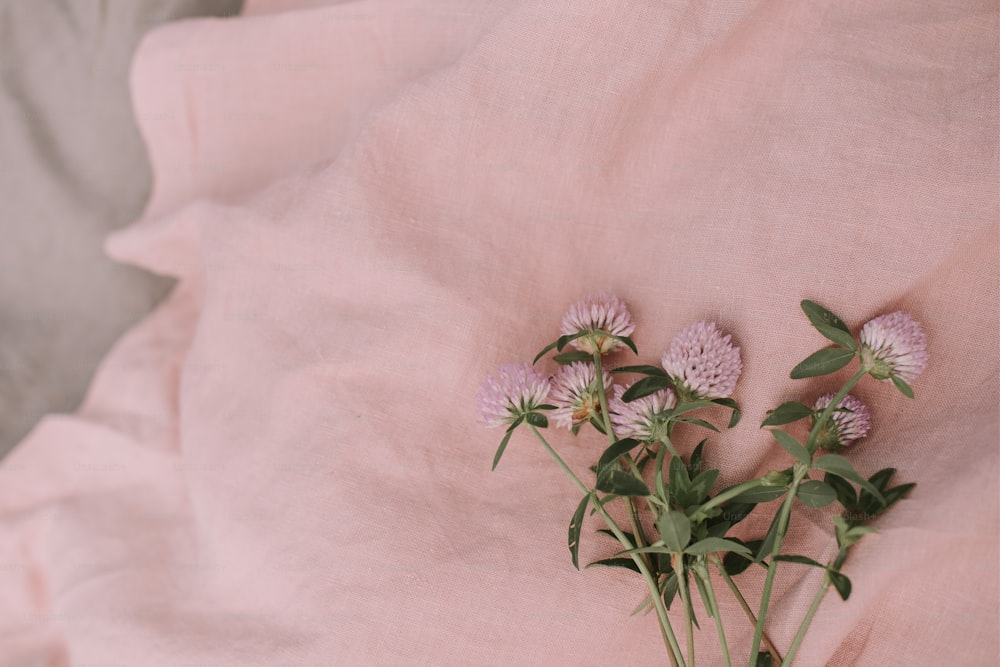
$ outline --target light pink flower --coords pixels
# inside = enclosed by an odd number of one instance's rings
[[[832,414],[831,419],[818,435],[819,446],[827,450],[833,451],[850,445],[855,441],[866,436],[872,427],[870,409],[861,401],[849,393],[841,399],[837,407],[847,410],[835,410]],[[814,410],[821,411],[827,407],[834,397],[834,393],[827,393],[817,399],[814,405]]]
[[[724,335],[714,323],[701,321],[689,324],[674,337],[667,352],[662,356],[662,365],[671,378],[680,397],[685,400],[725,398],[732,394],[742,369],[740,349],[732,344],[730,335]]]
[[[866,366],[874,378],[884,380],[895,374],[907,382],[912,382],[926,369],[929,356],[927,350],[927,339],[919,323],[907,313],[898,311],[876,317],[865,324],[860,333],[860,340],[862,344],[862,364]]]
[[[551,404],[557,407],[550,413],[557,427],[571,429],[574,424],[588,421],[592,417],[601,418],[600,396],[596,380],[596,372],[594,364],[589,362],[575,362],[562,367],[551,380],[552,390],[550,397]],[[610,389],[612,382],[611,375],[606,371],[602,372],[604,387]]]
[[[477,398],[482,423],[492,427],[509,425],[518,418],[534,410],[544,402],[551,389],[548,378],[534,369],[530,363],[510,364],[500,366],[496,376],[490,376],[482,383]]]
[[[616,336],[630,336],[636,327],[626,304],[617,297],[602,292],[596,295],[591,295],[572,305],[562,319],[560,332],[564,335],[571,335],[585,331],[601,330]],[[596,351],[602,354],[624,347],[624,343],[600,334],[576,338],[571,344],[577,349],[592,354]]]
[[[666,420],[666,413],[677,405],[676,396],[672,390],[665,389],[627,403],[622,400],[622,396],[628,388],[616,384],[609,405],[612,423],[618,438],[634,438],[641,441],[654,442],[661,440],[665,434]]]

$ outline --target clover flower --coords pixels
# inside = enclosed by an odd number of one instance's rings
[[[907,382],[912,382],[926,369],[928,361],[927,342],[926,337],[919,323],[907,313],[898,311],[876,317],[865,324],[860,333],[860,339],[862,346],[862,363],[873,377],[880,380],[886,380],[895,375]]]
[[[490,376],[482,383],[477,398],[482,423],[490,427],[507,426],[536,409],[543,404],[551,388],[548,378],[534,369],[530,363],[510,364],[500,366],[495,377]]]
[[[583,332],[593,332],[600,330],[612,335],[627,337],[635,330],[635,324],[629,311],[624,302],[617,297],[602,292],[596,295],[591,295],[571,306],[562,319],[560,332],[564,335],[571,335]],[[604,354],[625,346],[621,341],[599,333],[594,333],[573,340],[572,344],[576,349],[591,354],[597,353]]]
[[[665,434],[666,421],[666,413],[675,407],[677,402],[675,394],[671,389],[664,389],[627,403],[621,399],[627,388],[616,384],[609,405],[609,410],[616,435],[620,438],[633,438],[646,442],[660,441]]]
[[[740,349],[732,344],[730,335],[724,335],[714,323],[701,321],[689,324],[674,337],[667,352],[662,356],[662,365],[672,380],[678,394],[683,401],[691,400],[725,398],[731,396],[742,369]]]
[[[817,437],[817,441],[820,447],[829,451],[834,451],[850,445],[855,441],[866,436],[872,427],[870,409],[860,400],[849,393],[841,399],[827,424],[821,429]],[[832,392],[819,396],[814,405],[815,411],[822,411],[828,406],[834,397]]]
[[[601,411],[599,391],[594,364],[589,362],[575,362],[564,366],[551,380],[552,390],[550,397],[551,404],[557,407],[551,414],[556,426],[571,429],[574,424],[585,422],[592,418],[600,419]],[[608,371],[602,371],[604,387],[611,387],[612,380]]]

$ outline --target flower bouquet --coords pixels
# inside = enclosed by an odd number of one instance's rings
[[[839,390],[806,402],[788,401],[769,411],[761,423],[788,454],[792,465],[716,491],[720,471],[706,466],[704,439],[684,458],[672,440],[676,428],[720,430],[698,412],[721,406],[729,411],[728,429],[740,423],[741,409],[731,397],[742,370],[741,351],[714,322],[689,323],[673,339],[658,365],[630,365],[607,369],[604,357],[622,349],[639,355],[631,336],[636,326],[626,305],[614,295],[598,294],[572,305],[561,321],[561,336],[542,350],[531,363],[505,365],[483,383],[478,398],[483,424],[507,429],[492,461],[495,469],[517,428],[529,430],[582,494],[568,527],[568,545],[573,565],[577,567],[582,525],[589,507],[607,526],[598,532],[617,540],[620,550],[612,556],[589,565],[630,569],[642,577],[649,592],[635,611],[655,610],[668,658],[675,667],[695,667],[696,605],[713,621],[726,666],[733,664],[733,651],[726,639],[725,623],[748,622],[755,628],[750,646],[744,647],[749,666],[791,665],[820,603],[831,586],[846,601],[853,585],[843,570],[851,547],[875,529],[869,524],[903,497],[915,484],[889,485],[896,470],[887,467],[866,478],[840,452],[868,434],[872,425],[870,409],[849,391],[866,376],[893,383],[905,396],[914,397],[910,384],[927,366],[926,338],[918,322],[902,311],[881,315],[863,325],[857,340],[842,319],[812,301],[802,301],[802,310],[819,333],[834,344],[818,351],[791,369],[792,380],[832,374],[857,360],[857,369]],[[774,579],[781,564],[787,567],[814,567],[823,571],[822,582],[790,645],[782,651],[765,633]],[[822,508],[835,503],[842,509],[832,519],[838,554],[826,563],[782,549],[796,507]],[[607,440],[585,480],[569,467],[541,432],[550,425],[577,434],[591,427]],[[732,529],[759,506],[781,501],[766,533],[755,541],[734,537]],[[752,569],[765,571],[761,597],[754,610],[735,579]],[[716,585],[724,585],[737,601],[746,618],[722,619]],[[536,369],[537,364],[553,351],[558,370],[551,376]],[[669,612],[679,600],[681,630],[675,631]],[[806,436],[797,439],[787,426],[804,420]],[[615,382],[618,377],[633,377],[630,383]]]

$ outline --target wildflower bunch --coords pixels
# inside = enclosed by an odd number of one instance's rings
[[[791,466],[718,490],[719,470],[707,466],[704,439],[684,457],[675,443],[677,429],[721,430],[714,422],[722,409],[730,414],[725,428],[736,428],[742,413],[733,396],[743,368],[741,348],[715,322],[701,321],[682,326],[657,364],[626,365],[605,370],[605,357],[627,350],[639,354],[631,337],[636,325],[624,301],[605,293],[588,296],[570,307],[561,321],[560,336],[529,363],[503,366],[483,383],[478,399],[482,423],[507,429],[492,462],[495,468],[517,427],[529,429],[582,495],[569,523],[568,543],[572,562],[577,568],[582,529],[588,506],[601,517],[620,548],[614,555],[590,564],[628,569],[641,575],[649,592],[639,609],[655,609],[669,661],[677,667],[695,667],[696,594],[715,626],[726,666],[733,662],[722,619],[714,587],[720,578],[739,602],[755,632],[746,652],[749,666],[791,665],[819,604],[831,586],[846,600],[853,586],[842,570],[851,546],[875,529],[867,524],[907,494],[914,484],[888,485],[895,471],[890,467],[864,478],[839,451],[848,451],[872,432],[872,412],[864,402],[849,391],[866,376],[891,381],[905,396],[914,397],[910,384],[928,367],[927,340],[918,322],[900,311],[876,317],[863,326],[857,339],[840,318],[812,301],[802,301],[802,309],[817,331],[834,344],[809,356],[791,371],[792,380],[833,374],[857,359],[859,369],[835,392],[822,394],[808,403],[788,400],[767,413],[761,425],[791,458]],[[765,632],[772,588],[780,563],[819,568],[824,573],[820,590],[783,657]],[[843,511],[833,516],[832,532],[839,548],[837,556],[824,565],[808,556],[781,551],[795,507],[822,508],[838,503]],[[607,439],[586,482],[566,464],[540,430],[548,426],[552,424],[578,435],[590,426]],[[733,535],[733,528],[753,511],[781,500],[763,539],[745,541]],[[755,563],[767,568],[756,616],[734,579]],[[685,644],[683,651],[669,613],[678,597]],[[626,505],[627,528],[611,516],[606,507],[617,500]],[[558,367],[552,374],[539,371],[534,366],[551,352]],[[793,424],[808,420],[808,434],[796,437]]]

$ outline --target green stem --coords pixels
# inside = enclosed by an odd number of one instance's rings
[[[697,575],[700,576],[705,585],[705,591],[707,595],[706,605],[708,606],[715,622],[721,646],[726,667],[732,667],[728,644],[725,636],[720,613],[709,571],[703,560],[698,564]]]
[[[798,630],[784,662],[781,663],[782,667],[790,666],[795,655],[808,629],[813,617],[827,590],[832,582],[829,576],[828,571],[824,573],[824,578],[820,588],[813,600],[811,605]],[[841,548],[837,556],[832,563],[828,565],[828,568],[832,567],[834,571],[839,571],[847,555],[847,548]]]
[[[823,582],[812,603],[797,632],[781,666],[786,667],[790,666],[814,616],[831,582],[828,574],[824,572],[824,577]]]
[[[770,555],[770,560],[761,599],[761,603],[749,658],[749,667],[755,667],[765,622],[774,579],[776,574],[778,562],[774,556],[779,553],[788,526],[792,506],[800,484],[809,472],[809,467],[801,464],[796,464],[793,481],[788,493],[779,511],[780,512],[775,540]],[[806,448],[812,453],[816,448],[816,440],[821,430],[837,407],[840,401],[857,382],[867,374],[867,370],[861,367],[834,396],[829,404],[815,421],[806,442]]]
[[[717,558],[713,563],[736,598],[752,626],[756,626],[757,618],[754,614],[745,598],[734,581]],[[782,659],[780,655],[765,631],[762,636],[762,644],[771,656],[774,664],[777,665],[781,663]]]
[[[756,488],[764,484],[764,480],[758,478],[742,483],[724,491],[707,501],[696,510],[695,514],[700,514],[706,511],[726,502],[748,490]]]
[[[614,444],[617,440],[611,421],[606,392],[603,380],[602,357],[599,352],[594,352],[593,356],[595,367],[595,376],[597,384],[599,401],[601,408],[602,419],[609,444]],[[629,518],[630,525],[639,547],[646,547],[647,543],[634,501],[631,497],[625,497]],[[644,553],[639,555],[645,562],[652,571],[652,556]],[[631,455],[627,455],[628,462],[635,468]],[[633,470],[634,474],[641,478],[638,470]],[[592,342],[596,350],[596,342]],[[653,511],[651,503],[649,510]]]
[[[694,644],[692,610],[693,606],[690,597],[690,593],[687,582],[685,572],[684,558],[683,554],[673,554],[673,568],[678,584],[678,589],[685,609],[686,632],[688,656],[688,666],[694,667],[695,663],[695,648]]]
[[[758,613],[754,636],[750,650],[749,667],[755,667],[762,637],[772,589],[778,562],[774,555],[780,553],[781,545],[788,526],[792,505],[799,486],[808,472],[808,467],[797,463],[792,484],[779,511],[778,525],[763,589],[760,607]]]
[[[589,497],[591,504],[626,550],[634,548],[634,546],[596,497],[595,493],[586,487],[541,434],[534,425],[528,426],[549,454],[566,474],[580,491]],[[686,667],[681,651],[674,634],[657,584],[645,562],[637,553],[631,556],[649,588],[651,598],[660,621],[661,626],[665,632],[668,651],[676,656],[679,667]]]

